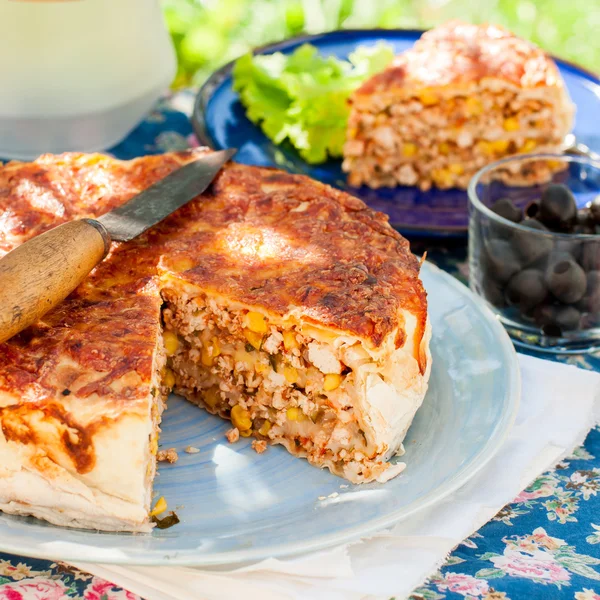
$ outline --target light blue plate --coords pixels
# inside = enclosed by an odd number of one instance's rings
[[[428,394],[405,439],[407,469],[398,477],[384,484],[348,485],[342,479],[308,465],[304,460],[293,458],[282,447],[270,447],[262,456],[254,453],[247,438],[232,446],[223,437],[229,424],[173,396],[163,423],[162,448],[178,448],[180,459],[175,465],[161,465],[155,488],[177,512],[182,522],[167,530],[142,535],[114,534],[57,528],[31,518],[14,517],[0,513],[0,551],[63,560],[135,564],[211,565],[246,561],[310,551],[356,539],[399,521],[444,498],[476,474],[492,457],[503,442],[515,418],[520,394],[519,372],[515,351],[506,333],[487,308],[460,283],[427,263],[421,273],[428,292],[433,334],[432,343],[433,367]],[[184,449],[188,444],[200,448],[200,454],[185,454]],[[317,499],[335,493],[335,498]]]

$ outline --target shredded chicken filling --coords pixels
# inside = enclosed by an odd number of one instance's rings
[[[536,151],[551,151],[562,143],[560,125],[555,122],[553,108],[549,103],[535,99],[523,99],[513,92],[485,93],[477,97],[462,97],[440,98],[433,92],[427,91],[416,97],[399,100],[375,113],[365,110],[356,110],[351,114],[344,154],[344,169],[350,173],[349,182],[353,185],[369,184],[373,187],[418,184],[425,190],[433,184],[440,188],[465,187],[473,173],[492,160],[505,156]]]
[[[209,299],[198,297],[184,301],[166,291],[168,306],[163,312],[166,326],[165,343],[176,390],[213,413],[229,419],[244,437],[252,436],[277,443],[284,443],[289,450],[319,465],[326,459],[338,464],[341,472],[345,462],[376,459],[377,449],[368,441],[353,405],[354,373],[336,357],[335,352],[327,345],[302,335],[296,328],[282,329],[270,324],[262,314],[245,310],[228,311]]]

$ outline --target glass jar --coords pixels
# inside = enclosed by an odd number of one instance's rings
[[[537,350],[559,353],[577,353],[600,349],[600,236],[590,212],[584,210],[600,193],[600,164],[587,158],[563,155],[524,155],[497,161],[480,170],[469,184],[469,256],[470,286],[473,292],[482,297],[504,325],[515,344]],[[503,217],[490,209],[497,201],[504,199],[523,212],[524,218],[535,219],[542,193],[551,184],[563,184],[573,193],[578,210],[579,233],[564,233],[531,227],[532,220],[516,222]],[[506,174],[531,173],[532,167],[550,174],[546,183],[530,186],[509,185],[503,181]]]

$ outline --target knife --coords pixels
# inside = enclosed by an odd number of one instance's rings
[[[7,254],[0,261],[0,344],[35,322],[65,299],[107,255],[112,241],[128,241],[136,237],[206,190],[224,164],[235,154],[236,150],[228,149],[203,156],[171,173],[121,206],[95,219],[86,218],[65,223],[29,240]]]

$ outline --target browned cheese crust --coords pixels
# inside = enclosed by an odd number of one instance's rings
[[[544,51],[500,26],[487,24],[473,25],[454,20],[423,34],[410,51],[397,57],[387,69],[368,80],[357,91],[354,98],[392,90],[433,86],[468,86],[487,78],[498,79],[522,89],[560,85],[561,80],[557,67]]]

